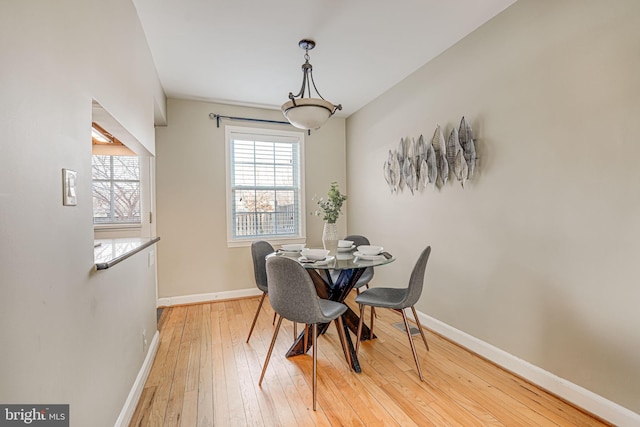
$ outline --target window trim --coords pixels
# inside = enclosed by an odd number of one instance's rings
[[[142,223],[124,223],[120,224],[114,223],[106,223],[98,224],[94,223],[94,230],[107,231],[134,230],[140,230],[142,227]]]
[[[287,236],[267,235],[257,238],[268,241],[273,244],[296,243],[304,243],[306,240],[306,221],[305,174],[304,166],[305,160],[304,150],[305,132],[290,131],[275,129],[244,127],[225,125],[225,152],[226,200],[226,217],[227,247],[239,247],[248,246],[257,239],[255,236],[243,238],[233,237],[233,216],[232,207],[233,203],[231,175],[232,173],[231,154],[231,142],[232,136],[240,134],[245,135],[266,136],[272,139],[275,137],[282,137],[289,140],[293,139],[297,140],[299,157],[298,163],[300,186],[299,198],[300,200],[300,225],[299,234],[295,236]]]

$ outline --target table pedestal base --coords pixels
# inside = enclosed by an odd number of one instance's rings
[[[343,302],[349,293],[353,288],[364,271],[364,269],[354,269],[352,270],[341,270],[339,276],[334,282],[328,270],[326,270],[326,279],[323,279],[316,270],[307,270],[313,281],[320,298]],[[343,319],[343,325],[346,338],[346,351],[349,351],[353,370],[359,374],[361,370],[349,331],[350,329],[356,335],[359,319],[358,315],[350,308],[347,308],[347,311],[342,315]],[[297,338],[286,354],[289,357],[307,353],[311,346],[312,340],[306,336],[307,331],[311,335],[311,328],[305,328]],[[369,328],[365,325],[363,325],[361,341],[372,339]],[[329,322],[324,324],[319,324],[317,329],[318,335],[324,334],[329,326]],[[346,360],[350,360],[349,359],[345,353]],[[336,327],[339,327],[336,321]]]

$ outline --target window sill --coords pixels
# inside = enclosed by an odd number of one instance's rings
[[[273,246],[278,246],[283,244],[306,243],[306,237],[279,238],[275,238],[268,236],[261,237],[256,237],[244,240],[227,241],[227,248],[241,247],[245,247],[250,246],[253,242],[258,241],[265,241],[269,242]]]
[[[141,223],[136,223],[134,224],[94,224],[94,230],[97,231],[122,230],[141,229]]]

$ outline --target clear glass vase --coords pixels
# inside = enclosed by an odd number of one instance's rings
[[[325,222],[323,230],[322,238],[324,249],[329,250],[329,255],[336,256],[337,252],[339,237],[336,223]]]

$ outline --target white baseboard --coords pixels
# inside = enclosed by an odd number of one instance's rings
[[[254,287],[252,288],[239,290],[218,292],[214,293],[198,294],[160,298],[158,300],[158,307],[169,307],[175,305],[180,305],[219,301],[262,295],[262,291]]]
[[[513,373],[583,409],[617,426],[640,426],[640,415],[600,396],[588,390],[561,378],[532,364],[438,320],[418,311],[418,315],[422,325]]]
[[[128,396],[122,409],[113,427],[127,427],[130,423],[135,411],[139,399],[143,390],[146,381],[149,374],[159,346],[159,332],[156,330],[146,356]]]

